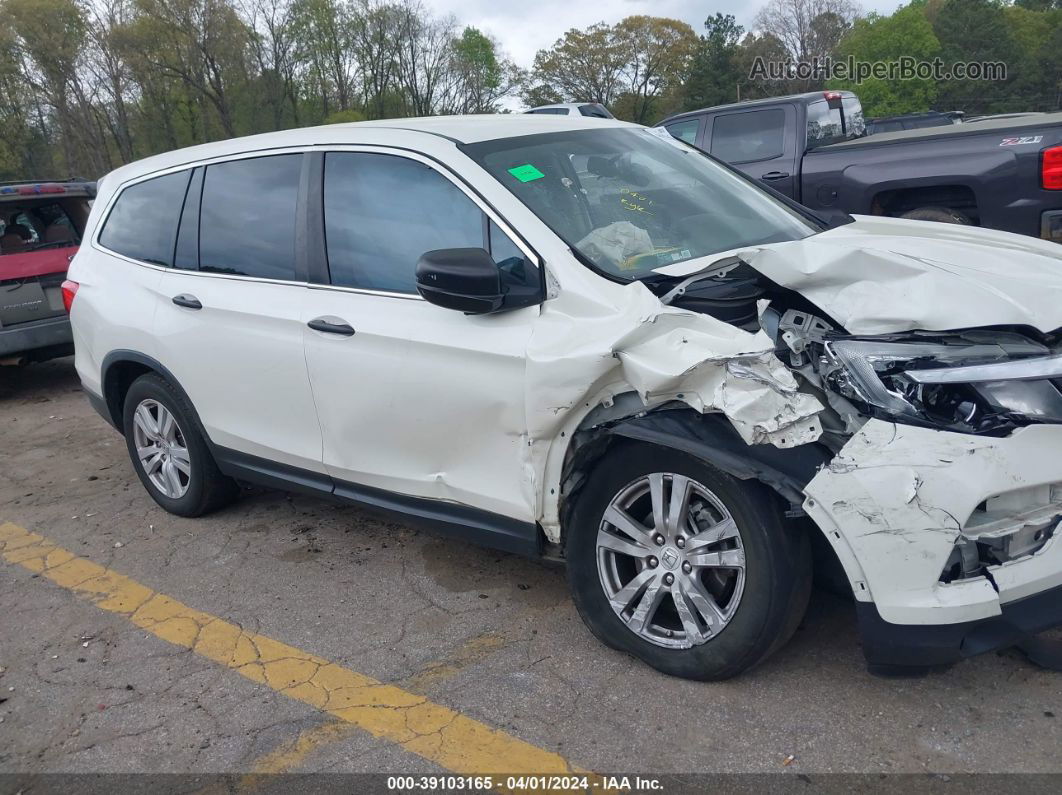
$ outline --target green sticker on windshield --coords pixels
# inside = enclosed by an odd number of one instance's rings
[[[520,181],[525,183],[545,177],[544,173],[539,170],[534,166],[530,164],[523,165],[509,169],[508,172]]]

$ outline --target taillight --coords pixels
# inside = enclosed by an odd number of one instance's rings
[[[1047,190],[1062,190],[1062,145],[1044,150],[1041,154],[1041,186]]]
[[[61,288],[63,302],[66,312],[70,313],[75,296],[79,287],[79,283],[68,279],[63,281]]]

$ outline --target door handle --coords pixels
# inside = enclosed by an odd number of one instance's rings
[[[765,181],[775,181],[787,178],[790,176],[789,172],[772,171],[766,173],[761,176],[761,179]]]
[[[320,317],[309,321],[307,325],[313,330],[348,337],[355,335],[355,329],[338,318],[328,318]]]
[[[196,310],[202,309],[202,304],[195,296],[188,294],[180,294],[172,298],[172,304],[186,308]]]

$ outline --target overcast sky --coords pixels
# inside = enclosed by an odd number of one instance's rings
[[[767,0],[709,0],[703,3],[692,0],[424,0],[425,4],[441,15],[453,13],[461,24],[469,24],[494,35],[512,59],[522,67],[529,67],[536,52],[549,46],[570,28],[583,28],[600,21],[614,23],[627,16],[640,14],[675,18],[688,22],[698,34],[702,32],[704,20],[718,12],[734,14],[740,24],[749,30],[753,17]],[[888,13],[903,4],[903,0],[861,0],[864,10]]]

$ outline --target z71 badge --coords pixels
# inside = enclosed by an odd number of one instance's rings
[[[1027,144],[1036,144],[1041,142],[1043,138],[1042,134],[1035,136],[1009,137],[1003,139],[998,146],[1007,146]]]

